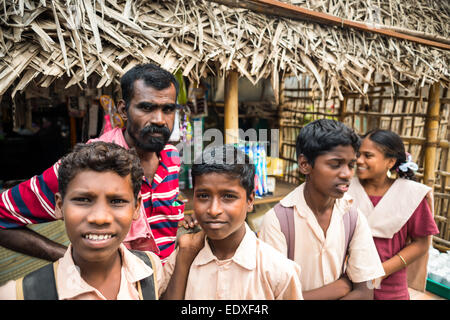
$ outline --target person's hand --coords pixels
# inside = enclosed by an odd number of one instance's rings
[[[204,247],[205,239],[205,233],[202,229],[201,231],[194,233],[187,233],[180,236],[178,240],[178,244],[179,250],[183,250],[186,251],[193,252],[196,254]]]
[[[205,241],[205,233],[202,229],[201,231],[194,233],[188,233],[181,235],[178,239],[178,247],[179,253],[178,251],[177,259],[183,259],[184,261],[189,260],[192,262],[197,255],[200,250],[204,247]]]
[[[191,229],[195,228],[198,224],[198,222],[194,215],[192,214],[185,214],[183,220],[179,222],[179,227],[183,227],[186,229]]]

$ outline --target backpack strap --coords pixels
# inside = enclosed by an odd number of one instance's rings
[[[58,296],[56,284],[56,272],[58,264],[58,260],[54,263],[51,263],[41,268],[30,273],[24,277],[16,280],[16,296],[17,300],[58,300]]]
[[[150,253],[146,252],[147,251],[129,250],[144,262],[147,266],[151,267],[154,272],[150,276],[139,281],[137,285],[139,294],[141,300],[158,300],[158,287],[155,281],[155,268],[153,259]]]
[[[348,258],[348,252],[349,244],[353,236],[355,230],[358,217],[358,213],[356,208],[355,206],[351,206],[348,212],[347,212],[343,215],[343,219],[345,234],[345,252],[346,252],[342,266],[342,273],[344,273],[346,262]]]
[[[284,207],[279,203],[274,206],[274,210],[277,217],[280,223],[281,230],[284,235],[286,239],[288,251],[288,258],[294,261],[295,237],[294,214],[294,207]]]
[[[55,263],[47,265],[37,270],[30,273],[24,277],[16,280],[16,300],[58,300],[58,296],[56,284],[56,272],[58,264],[58,260]],[[139,281],[138,284],[139,297],[144,300],[157,300],[158,294],[158,289],[155,283],[153,273],[152,275]],[[155,271],[153,257],[147,252],[133,250],[129,250]]]

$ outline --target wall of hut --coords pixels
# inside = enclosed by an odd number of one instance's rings
[[[448,88],[438,87],[440,92],[434,96],[439,104],[437,115],[432,114],[433,105],[430,101],[433,90],[430,86],[412,87],[406,82],[392,83],[381,75],[376,75],[374,84],[369,90],[366,96],[353,92],[345,93],[343,102],[339,100],[337,96],[324,96],[315,88],[313,79],[305,74],[298,78],[289,76],[284,79],[281,87],[279,113],[280,139],[280,157],[284,160],[283,179],[292,183],[300,183],[303,179],[298,170],[295,149],[295,140],[301,128],[313,120],[321,118],[328,118],[342,121],[352,128],[359,134],[364,134],[370,130],[376,128],[388,129],[397,133],[402,137],[407,151],[412,155],[413,161],[419,165],[419,169],[416,175],[418,181],[434,187],[434,198],[435,220],[440,231],[439,235],[435,236],[433,244],[437,248],[443,250],[450,250],[450,228],[449,223],[450,201],[450,170],[449,151],[450,129],[449,125],[450,113],[450,94]],[[427,167],[432,167],[433,174],[425,179]],[[434,120],[435,128],[431,127]]]

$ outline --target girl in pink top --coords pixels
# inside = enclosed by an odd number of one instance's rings
[[[432,188],[414,181],[414,173],[417,169],[417,165],[411,161],[411,156],[405,152],[404,144],[399,136],[392,131],[377,129],[366,134],[363,138],[357,163],[357,178],[353,179],[348,192],[355,200],[358,207],[367,217],[384,270],[386,274],[374,291],[374,299],[381,300],[409,300],[408,285],[420,291],[424,291],[426,282],[426,267],[432,235],[439,233],[433,217],[433,211]]]

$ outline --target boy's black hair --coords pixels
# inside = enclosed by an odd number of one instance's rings
[[[400,136],[396,133],[392,131],[388,130],[378,129],[374,129],[365,134],[362,138],[368,138],[376,144],[383,153],[386,158],[395,158],[396,162],[391,169],[393,171],[397,171],[399,176],[399,177],[411,180],[415,180],[415,173],[409,167],[406,173],[397,169],[401,164],[405,163],[407,159],[404,144]]]
[[[301,129],[296,141],[296,145],[297,159],[300,155],[304,155],[310,164],[314,167],[314,162],[317,157],[328,152],[338,146],[352,146],[356,153],[358,152],[361,142],[361,140],[357,134],[351,129],[339,121],[328,119],[319,119],[308,124]]]
[[[225,145],[217,147],[208,148],[204,150],[201,159],[197,159],[192,166],[192,170],[191,172],[193,184],[195,187],[195,178],[202,175],[210,173],[215,173],[226,174],[233,178],[239,179],[241,185],[245,190],[248,198],[254,191],[255,183],[255,166],[246,154],[230,144],[225,144]]]
[[[136,80],[143,80],[146,85],[154,88],[158,90],[162,90],[170,87],[171,83],[175,86],[177,98],[179,90],[179,85],[174,75],[156,65],[148,63],[150,64],[140,64],[135,66],[125,73],[122,77],[120,83],[121,83],[122,97],[125,102],[125,108],[128,109],[129,105],[134,93],[134,84]]]
[[[138,155],[134,149],[127,150],[116,144],[99,141],[94,143],[84,144],[80,143],[75,146],[72,152],[62,158],[58,171],[58,178],[59,192],[63,200],[66,193],[68,185],[79,172],[86,170],[90,170],[98,172],[105,172],[110,171],[118,174],[119,176],[124,177],[130,174],[135,201],[136,201],[141,188],[143,172]]]

